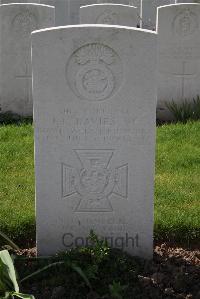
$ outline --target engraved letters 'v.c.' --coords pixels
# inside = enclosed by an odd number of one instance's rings
[[[128,187],[128,164],[121,165],[113,169],[110,168],[109,165],[114,153],[114,150],[74,150],[77,157],[80,162],[81,168],[77,169],[69,165],[62,163],[62,198],[68,198],[74,196],[79,198],[79,202],[75,209],[76,212],[112,212],[113,210],[109,198],[113,195],[118,196],[116,198],[127,199]]]

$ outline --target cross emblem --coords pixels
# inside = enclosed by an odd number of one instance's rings
[[[113,169],[110,168],[109,165],[114,153],[114,150],[74,150],[77,157],[80,162],[81,167],[78,169],[64,163],[62,165],[62,198],[67,198],[77,194],[79,202],[74,212],[109,212],[113,211],[109,198],[112,194],[122,199],[127,199],[128,187],[128,164],[121,165]]]
[[[181,89],[181,98],[184,99],[185,97],[185,81],[192,76],[196,74],[196,70],[195,70],[193,65],[191,65],[186,61],[182,61],[181,64],[181,68],[179,72],[173,74],[178,78],[180,78],[181,82],[180,81]]]
[[[20,75],[16,75],[15,78],[21,80],[25,80],[25,89],[24,87],[25,100],[28,102],[30,102],[32,98],[32,75],[29,74],[28,66],[27,62],[25,66],[25,70],[24,74]]]

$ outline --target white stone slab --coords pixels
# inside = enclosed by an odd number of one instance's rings
[[[13,3],[16,3],[36,3],[40,4],[51,5],[51,6],[55,3],[53,2],[58,0],[16,0],[16,2]],[[0,3],[3,4],[8,4],[13,2],[13,0],[0,0]]]
[[[38,253],[43,255],[52,254],[60,250],[66,250],[78,244],[85,244],[87,236],[92,228],[99,236],[107,237],[113,247],[122,248],[132,254],[148,257],[152,257],[153,227],[153,192],[154,170],[155,122],[156,102],[156,33],[132,29],[127,27],[101,25],[64,26],[50,30],[39,31],[32,34],[34,119],[35,131],[35,159],[37,211],[37,239]]]
[[[94,4],[96,5],[92,5],[82,6],[80,9],[80,23],[85,24],[101,24],[120,25],[133,27],[137,27],[139,20],[136,7],[128,5],[114,4]]]
[[[36,4],[5,4],[0,6],[0,23],[1,21],[0,31],[1,48],[0,55],[0,67],[1,71],[0,82],[0,102],[1,112],[10,112],[24,116],[32,116],[32,106],[31,83],[32,79],[31,60],[31,39],[30,37],[31,31],[42,28],[49,27],[54,25],[54,7]]]
[[[166,119],[171,118],[165,103],[173,100],[178,103],[179,103],[186,99],[191,100],[195,97],[200,94],[200,28],[200,4],[176,4],[178,5],[173,5],[162,7],[158,9],[158,44],[159,58],[158,67],[159,71],[158,78],[158,104],[157,111],[159,119]]]
[[[175,0],[175,4],[182,3],[198,3],[198,0],[194,1],[196,0],[192,1],[194,0]]]
[[[170,4],[174,4],[175,2],[175,0],[141,0],[142,2],[141,12],[142,24],[142,28],[145,28],[151,30],[155,30],[156,28],[156,22],[157,8],[160,6],[168,5]]]
[[[70,24],[69,5],[69,1],[71,0],[17,0],[14,2],[21,3],[35,3],[48,5],[56,7],[55,8],[55,24],[53,25],[60,26]],[[0,4],[8,4],[13,2],[13,0],[0,0]],[[73,2],[78,4],[78,8],[79,6],[79,1],[81,0],[73,0]],[[77,23],[78,25],[78,20],[80,19],[77,19]]]
[[[100,3],[105,3],[110,2],[108,3],[122,4],[134,6],[138,7],[137,8],[137,12],[139,16],[140,14],[140,4],[141,0],[100,0],[66,0],[68,1],[67,16],[67,20],[68,20],[67,24],[79,24],[79,11],[81,6],[82,6]]]

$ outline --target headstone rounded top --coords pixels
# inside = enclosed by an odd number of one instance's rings
[[[171,32],[176,36],[180,38],[188,37],[198,31],[199,27],[199,17],[197,12],[196,14],[196,7],[200,8],[200,4],[196,3],[181,3],[179,4],[174,4],[170,5],[162,6],[158,8],[158,12],[159,20],[163,17],[160,16],[163,14],[167,14],[168,18],[170,18],[171,28]],[[158,23],[157,25],[157,30],[159,30]]]
[[[159,10],[159,11],[163,9],[172,9],[176,8],[178,9],[183,8],[187,6],[197,6],[197,8],[200,4],[200,3],[178,3],[174,4],[162,5],[156,8]]]
[[[123,4],[113,3],[97,3],[95,4],[83,5],[79,8],[83,8],[96,7],[101,7],[105,6],[116,7],[124,7],[131,8],[129,7],[133,8],[137,8],[136,6],[132,5]]]
[[[54,6],[45,4],[35,3],[17,3],[16,2],[12,3],[0,4],[0,7],[4,7],[13,6],[11,7],[18,6],[23,6],[21,7],[25,6],[24,7],[26,6],[31,7],[29,6],[42,7],[46,7],[55,8]]]
[[[137,11],[137,7],[129,5],[119,4],[105,3],[101,3],[99,4],[94,4],[80,7],[80,23],[91,24],[103,24],[124,25],[128,26],[133,27],[137,26],[139,19],[138,13]]]
[[[131,30],[135,31],[136,34],[144,34],[153,35],[157,35],[157,33],[156,32],[151,30],[138,28],[119,25],[100,24],[80,24],[76,25],[73,25],[61,26],[46,28],[38,30],[33,31],[32,34],[32,35],[37,34],[42,34],[45,32],[51,32],[51,31],[56,34],[56,32],[63,31],[70,29],[72,30],[75,29],[79,30],[82,28],[92,28],[101,30],[106,28],[112,30],[112,29]]]

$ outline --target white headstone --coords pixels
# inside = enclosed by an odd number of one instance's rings
[[[142,24],[142,28],[145,28],[151,30],[156,30],[156,22],[157,8],[160,6],[168,5],[170,4],[174,4],[175,2],[175,0],[141,0],[142,2],[141,12]]]
[[[80,9],[80,23],[85,24],[101,24],[120,25],[133,27],[137,27],[139,20],[137,12],[137,8],[133,6],[117,4],[94,4],[96,5],[92,5],[82,6]]]
[[[196,3],[200,2],[199,0],[175,0],[175,4],[182,3]]]
[[[16,3],[35,3],[49,5],[53,6],[56,0],[16,0]],[[2,4],[6,4],[13,3],[14,0],[0,0],[1,5]]]
[[[23,116],[32,116],[32,104],[31,85],[32,81],[31,58],[31,31],[42,28],[54,26],[54,7],[36,4],[5,4],[0,6],[0,18],[1,22],[0,31],[1,46],[0,57],[0,67],[1,71],[0,82],[0,102],[1,112],[11,112]]]
[[[137,12],[139,16],[140,14],[140,4],[141,0],[100,0],[67,0],[68,2],[68,6],[67,10],[68,16],[67,15],[68,23],[66,24],[79,24],[79,11],[81,6],[91,5],[93,4],[108,3],[122,4],[129,5],[137,7]]]
[[[32,35],[33,71],[34,123],[35,127],[35,157],[37,213],[37,239],[38,253],[44,255],[71,248],[77,245],[86,245],[86,239],[92,228],[99,236],[106,237],[111,246],[123,249],[133,254],[148,257],[152,257],[153,227],[153,192],[154,170],[155,119],[156,105],[156,49],[157,45],[155,33],[126,27],[103,25],[81,25],[38,31]]]
[[[62,26],[70,24],[70,13],[69,8],[70,10],[69,3],[70,0],[55,0],[55,22],[56,26]],[[75,4],[79,2],[81,0],[74,0],[74,2]]]
[[[162,7],[158,9],[158,44],[159,57],[158,66],[159,71],[158,78],[158,104],[157,108],[158,118],[163,119],[167,119],[171,117],[166,106],[166,102],[171,102],[172,100],[179,103],[185,100],[191,100],[195,97],[200,94],[200,74],[199,70],[200,64],[200,4],[176,4],[178,5],[173,5]]]

